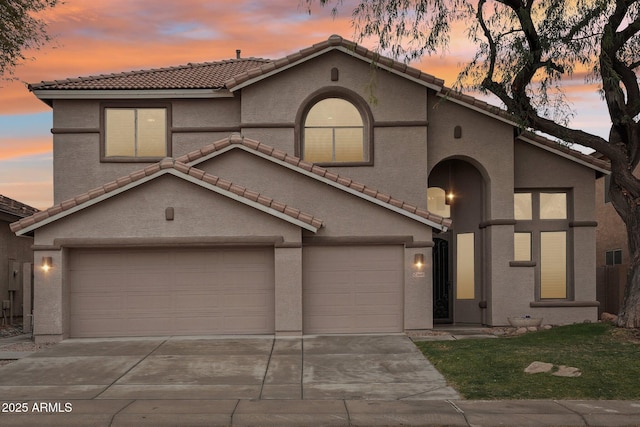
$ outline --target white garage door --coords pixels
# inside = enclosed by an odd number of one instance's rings
[[[75,337],[109,337],[128,336],[274,333],[274,265],[272,248],[239,249],[87,250],[72,250],[69,266],[70,292],[70,336]]]
[[[305,333],[357,333],[380,332],[402,332],[403,325],[403,247],[397,246],[346,247],[307,247],[303,249],[303,327]]]

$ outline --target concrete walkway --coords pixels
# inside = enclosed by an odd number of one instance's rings
[[[51,348],[40,351],[0,368],[0,396],[5,399],[238,399],[338,400],[342,399],[435,400],[460,398],[458,393],[447,385],[444,378],[405,335],[369,335],[365,336],[306,336],[302,338],[245,337],[172,337],[121,339],[91,339],[67,340]]]
[[[461,399],[406,336],[400,335],[378,336],[307,336],[301,338],[245,337],[230,338],[198,337],[160,337],[141,339],[69,340],[0,368],[0,426],[221,426],[482,426],[625,426],[640,425],[640,401],[467,401]]]

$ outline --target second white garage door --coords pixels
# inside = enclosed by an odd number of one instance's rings
[[[305,333],[360,333],[383,332],[403,332],[403,246],[340,246],[338,247],[304,247],[303,252],[303,328]]]
[[[108,337],[131,336],[219,334],[258,334],[274,332],[274,289],[273,248],[235,248],[215,249],[192,249],[134,250],[130,249],[110,250],[72,250],[69,265],[70,297],[70,333],[72,337]]]

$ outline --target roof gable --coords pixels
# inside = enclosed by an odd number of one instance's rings
[[[166,174],[170,174],[227,197],[315,233],[323,226],[323,221],[309,214],[238,185],[195,168],[174,159],[168,158],[159,162],[69,200],[16,222],[10,225],[11,230],[19,235],[24,235],[36,229],[136,187]]]
[[[349,178],[336,174],[324,168],[320,167],[255,140],[249,139],[237,134],[232,134],[231,136],[177,158],[181,162],[196,165],[233,149],[240,149],[321,182],[404,216],[439,230],[446,231],[452,223],[450,219],[443,218],[426,210],[409,204],[403,201],[354,181]]]
[[[233,92],[276,74],[331,51],[336,50],[343,52],[361,60],[374,64],[380,68],[408,79],[437,91],[443,88],[444,80],[423,72],[406,64],[381,55],[353,42],[333,34],[329,39],[321,42],[280,59],[268,63],[236,75],[226,81],[225,86]]]
[[[606,174],[610,174],[610,162],[585,154],[562,145],[554,141],[531,132],[524,132],[516,138],[517,139],[535,146],[580,164],[583,166],[591,168],[600,173]]]

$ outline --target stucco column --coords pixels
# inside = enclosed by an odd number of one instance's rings
[[[405,247],[404,256],[404,269],[405,273],[404,280],[404,330],[421,330],[433,328],[433,302],[432,279],[432,246],[425,245],[418,247]],[[420,266],[415,263],[416,259],[416,255],[422,255],[424,264]]]
[[[302,335],[302,247],[275,247],[275,329],[276,335]]]
[[[32,263],[24,263],[22,267],[23,267],[22,276],[23,281],[22,285],[23,291],[23,333],[30,333],[32,330],[32,302],[31,298],[32,294]]]
[[[65,317],[64,309],[63,284],[64,266],[63,259],[63,253],[61,250],[53,251],[47,250],[34,252],[34,329],[34,335],[36,343],[45,342],[57,342],[63,339],[64,331],[63,320]],[[42,269],[43,258],[51,257],[51,266],[48,270]]]

